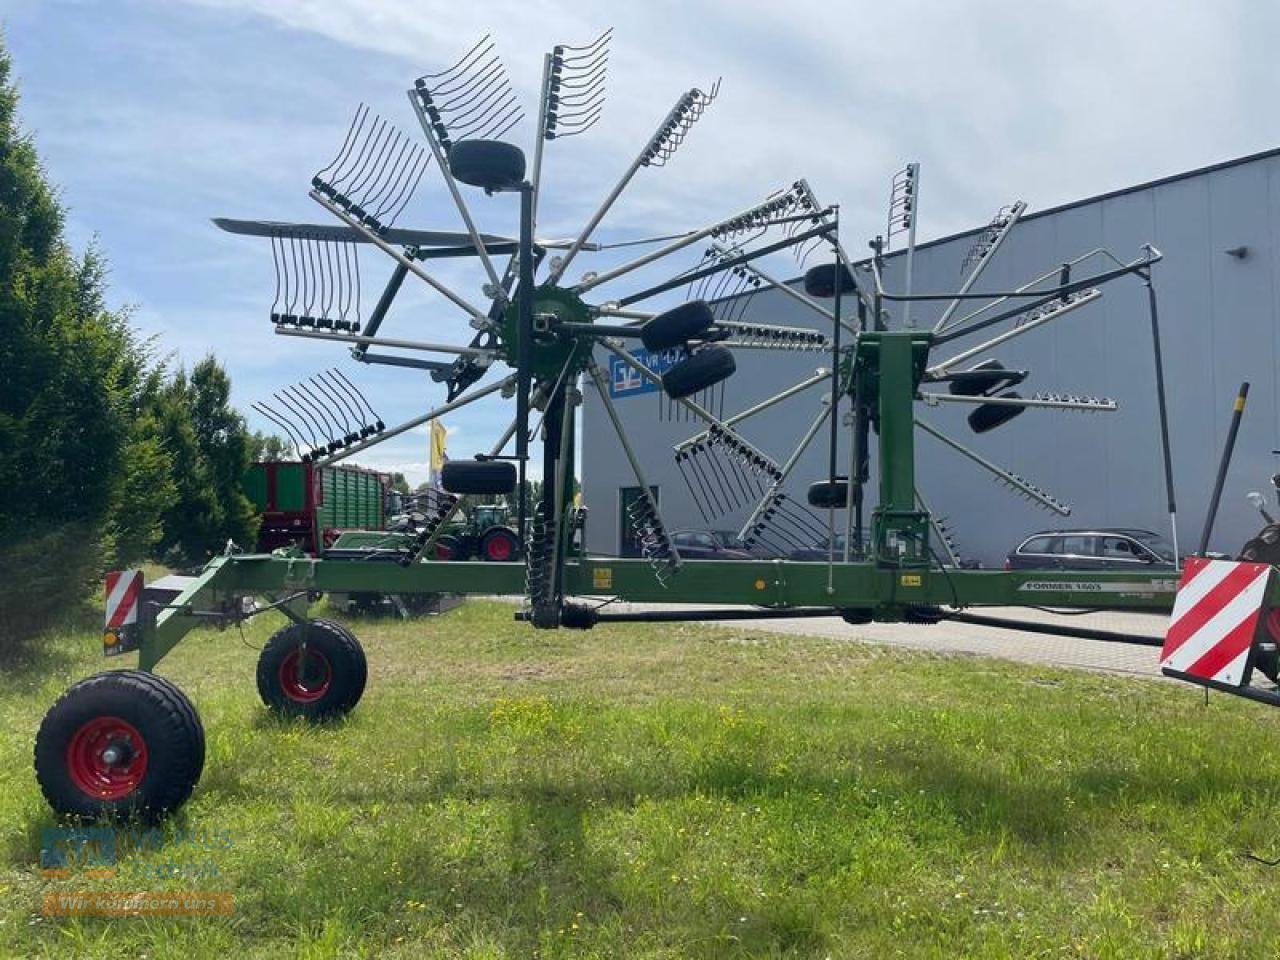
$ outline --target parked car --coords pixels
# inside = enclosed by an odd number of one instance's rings
[[[734,534],[726,531],[717,531],[700,529],[677,531],[672,534],[671,539],[682,559],[691,560],[747,560],[754,559],[754,555],[738,541]]]
[[[828,562],[831,557],[828,541],[824,540],[808,547],[791,550],[787,559],[799,561]],[[837,562],[842,562],[844,553],[846,538],[844,534],[836,534],[834,544],[834,555]]]
[[[1006,569],[1109,570],[1138,569],[1174,569],[1176,565],[1173,548],[1164,537],[1151,531],[1132,528],[1099,528],[1092,529],[1044,531],[1029,536],[1006,557]]]

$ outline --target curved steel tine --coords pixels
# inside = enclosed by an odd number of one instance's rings
[[[278,426],[280,426],[285,432],[296,453],[301,457],[302,453],[302,444],[284,420],[278,416],[273,414],[266,405],[258,402],[253,402],[250,407],[265,416]]]
[[[438,112],[444,118],[463,110],[469,109],[476,101],[484,98],[494,89],[505,89],[508,85],[507,78],[500,61],[495,58],[486,68],[484,73],[467,81],[464,86],[454,90],[438,94],[435,103]]]
[[[426,170],[430,165],[432,157],[428,150],[418,145],[408,175],[404,178],[400,194],[392,200],[386,212],[386,221],[389,225],[395,223],[414,195]]]
[[[313,408],[316,403],[315,399],[305,395],[296,384],[284,389],[301,409],[305,411],[316,425],[317,432],[326,439],[326,444],[331,445],[335,443],[336,426],[325,417],[322,423],[322,411]]]
[[[446,100],[469,96],[468,91],[472,89],[478,80],[486,81],[492,76],[503,72],[501,60],[491,44],[486,53],[493,51],[492,56],[483,63],[469,67],[467,71],[438,85],[433,89],[428,90],[438,109]]]
[[[451,66],[440,72],[420,76],[416,82],[420,85],[426,80],[444,77],[466,68],[475,53],[488,42],[492,48],[491,34],[485,34],[463,57]]]
[[[270,238],[275,286],[275,292],[270,311],[273,322],[279,322],[279,305],[281,296],[282,282],[278,248],[281,240],[274,231]]]
[[[469,115],[465,121],[459,118],[451,130],[459,130],[456,139],[465,139],[465,132],[485,130],[496,117],[509,110],[513,105],[519,110],[518,99],[511,89],[506,89],[497,94],[493,100],[487,102],[481,110],[473,116]]]
[[[504,116],[494,121],[487,130],[481,135],[490,139],[500,139],[520,122],[524,116],[522,107],[516,102]]]
[[[391,197],[399,197],[402,177],[412,159],[416,145],[411,143],[408,138],[401,136],[399,140],[399,147],[394,157],[384,168],[375,187],[361,205],[377,223],[382,223],[381,215],[384,211],[387,199]]]
[[[296,272],[295,277],[295,302],[290,312],[298,319],[294,322],[301,323],[307,316],[306,304],[310,294],[310,280],[306,264],[307,248],[305,239],[298,237],[293,240]]]
[[[341,420],[345,442],[353,442],[349,439],[353,434],[358,434],[358,424],[354,431],[346,415],[346,411],[342,403],[334,394],[322,377],[314,375],[307,379],[316,389],[318,393],[322,394],[330,405],[330,409],[335,413],[336,418]]]
[[[360,103],[348,129],[342,145],[337,155],[328,165],[315,173],[313,179],[322,179],[324,174],[338,166],[343,162],[355,139],[359,130],[363,125],[364,116],[368,114],[368,108],[365,104]]]
[[[378,132],[381,118],[371,113],[366,106],[350,150],[340,165],[336,166],[328,183],[335,191],[350,179],[354,172],[362,166],[364,155],[368,151],[371,138]]]
[[[318,375],[329,383],[335,394],[341,396],[348,412],[351,413],[354,422],[363,425],[364,419],[363,412],[355,402],[349,391],[335,378],[333,370],[324,370]]]
[[[317,437],[312,423],[301,415],[294,405],[294,401],[284,395],[283,391],[278,391],[272,396],[287,412],[298,418],[296,421],[291,420],[297,429],[300,436],[305,433],[312,450],[323,450],[324,446]]]
[[[442,108],[441,113],[450,113],[447,125],[461,127],[471,122],[470,118],[477,114],[483,114],[492,103],[503,100],[514,93],[503,77],[498,77],[472,98],[446,111]]]
[[[557,44],[553,49],[553,54],[562,55],[564,51],[573,51],[577,53],[581,51],[586,51],[585,55],[589,56],[599,46],[608,42],[613,32],[613,28],[609,27],[596,39],[583,46],[574,46],[566,44]],[[571,57],[567,56],[563,59],[580,59],[580,57]]]
[[[350,277],[349,244],[343,240],[334,243],[334,258],[336,266],[337,286],[335,301],[337,312],[335,326],[341,329],[349,329],[350,325],[347,319],[348,309]]]
[[[314,308],[318,298],[319,289],[322,285],[322,280],[317,269],[316,256],[317,241],[309,238],[303,241],[306,252],[306,265],[308,285],[307,292],[307,298],[303,308],[306,315],[314,321],[317,317]]]
[[[352,182],[345,192],[349,198],[363,208],[367,197],[382,176],[385,168],[387,154],[401,138],[399,134],[392,125],[384,121],[380,138],[374,149],[369,154],[359,179]]]
[[[561,89],[580,90],[591,87],[603,82],[607,78],[610,55],[607,50],[592,63],[574,67],[565,67],[552,77],[552,93],[558,93]]]
[[[340,409],[335,408],[329,395],[319,390],[314,378],[310,376],[305,383],[301,382],[297,384],[298,389],[304,393],[317,405],[317,409],[325,421],[335,430],[335,440],[340,438],[346,443],[346,437],[351,432],[345,417]],[[317,388],[315,392],[307,388],[306,383]]]
[[[331,186],[349,196],[353,194],[366,177],[373,158],[379,148],[389,124],[382,117],[374,115],[373,121],[361,142],[357,152],[347,166],[333,179]]]
[[[318,303],[319,311],[316,319],[327,321],[321,325],[318,321],[318,325],[330,326],[332,318],[330,313],[330,309],[335,281],[332,273],[331,252],[331,245],[325,241],[314,240],[317,256],[320,262],[320,277]]]
[[[381,422],[381,420],[368,402],[367,399],[357,386],[353,383],[339,370],[335,368],[333,371],[359,399],[365,408],[374,419],[376,421]]]

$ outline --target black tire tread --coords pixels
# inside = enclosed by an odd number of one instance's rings
[[[206,748],[204,728],[191,702],[175,684],[157,675],[133,669],[100,673],[74,684],[55,702],[46,715],[37,736],[33,752],[36,775],[47,801],[60,813],[82,817],[91,817],[104,814],[140,814],[146,817],[158,817],[178,808],[189,798],[203,770]],[[117,687],[126,688],[129,699],[147,701],[159,707],[174,744],[182,745],[184,740],[188,749],[176,751],[175,765],[165,771],[164,788],[159,794],[140,804],[135,797],[115,801],[81,799],[80,804],[71,804],[51,790],[51,778],[57,779],[61,771],[49,769],[48,763],[61,764],[61,751],[54,757],[41,757],[46,738],[52,735],[48,726],[62,710],[71,709],[77,699],[93,696],[96,691],[112,691]],[[148,743],[148,750],[154,753],[154,746]]]
[[[283,714],[321,721],[346,714],[357,705],[363,694],[367,681],[367,660],[361,644],[350,630],[333,620],[318,618],[300,624],[291,622],[272,635],[259,656],[256,675],[260,697],[268,708]],[[298,644],[298,631],[303,629],[315,630],[334,641],[335,649],[325,651],[335,676],[344,678],[337,694],[306,704],[295,703],[278,690],[278,659]]]

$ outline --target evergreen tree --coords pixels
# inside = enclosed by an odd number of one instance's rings
[[[0,490],[0,578],[23,589],[0,593],[0,619],[11,634],[20,636],[49,622],[56,614],[71,608],[101,571],[106,518],[125,478],[124,448],[131,434],[131,393],[145,378],[146,349],[132,335],[125,315],[104,309],[104,266],[94,250],[75,258],[63,236],[64,214],[43,172],[32,139],[20,131],[17,118],[18,95],[10,80],[11,62],[0,46],[0,384]]]

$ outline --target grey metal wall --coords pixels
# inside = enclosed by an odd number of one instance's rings
[[[1279,462],[1270,451],[1280,448],[1280,398],[1277,394],[1280,202],[1280,156],[1268,154],[1023,218],[976,288],[1009,289],[1097,246],[1130,260],[1150,241],[1166,255],[1156,270],[1170,407],[1181,547],[1193,550],[1201,528],[1235,391],[1244,379],[1252,389],[1211,547],[1233,553],[1261,524],[1243,495],[1254,488],[1271,496],[1269,478]],[[1145,527],[1167,533],[1146,294],[1139,280],[1126,278],[1106,286],[1103,299],[991,352],[1007,366],[1032,370],[1020,392],[1072,392],[1109,396],[1121,405],[1117,413],[1089,414],[1031,410],[992,433],[975,437],[963,422],[968,406],[916,409],[921,417],[1074,506],[1072,516],[1063,519],[1014,496],[978,468],[926,435],[917,439],[918,479],[934,512],[949,517],[963,556],[996,566],[1019,539],[1041,528],[1102,525]],[[661,421],[656,393],[615,400],[659,496],[669,527],[737,528],[746,516],[741,510],[708,524],[698,512],[672,460],[671,445],[699,429],[697,423]],[[590,550],[614,554],[619,544],[618,490],[635,483],[596,397],[588,391],[584,424],[583,468]],[[728,383],[727,413],[749,406],[828,363],[821,354],[738,351],[738,372]],[[820,388],[815,388],[742,425],[742,434],[781,461],[819,410]],[[955,290],[972,236],[965,234],[916,251],[916,292]],[[753,299],[747,319],[799,325],[821,324],[821,319],[774,290]],[[796,493],[825,473],[825,437],[806,453],[792,479]],[[900,289],[901,258],[892,257],[886,287]],[[938,310],[916,305],[917,326],[930,325]],[[934,353],[935,360],[970,345],[963,341]],[[1224,253],[1242,245],[1250,250],[1243,260]],[[841,464],[847,458],[842,429]]]

